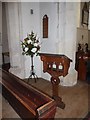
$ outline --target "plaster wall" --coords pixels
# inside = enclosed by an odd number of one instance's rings
[[[57,49],[56,45],[57,39],[57,10],[56,3],[22,3],[21,7],[22,17],[23,39],[26,37],[27,33],[31,32],[32,30],[40,37],[41,47],[41,52],[52,53],[56,53],[56,49]],[[39,56],[38,57],[34,57],[34,65],[36,73],[39,77],[46,78],[44,79],[50,80],[50,75],[47,73],[43,73],[43,66]],[[46,13],[47,15],[49,20],[48,33],[48,38],[43,38],[42,34],[43,34],[42,28],[43,24],[42,23],[43,17]],[[25,77],[28,77],[30,73],[31,61],[30,62],[31,58],[28,56],[24,56],[25,66]],[[33,9],[33,14],[30,13],[30,9]]]
[[[56,44],[58,40],[57,31],[57,4],[55,3],[50,2],[49,4],[49,2],[45,2],[45,3],[43,2],[41,3],[40,4],[40,18],[41,32],[41,37],[40,35],[41,39],[41,44],[42,42],[41,47],[41,52],[46,53],[54,53],[52,54],[57,53],[57,48]],[[42,25],[43,21],[43,16],[46,14],[48,17],[48,38],[43,38],[43,23]],[[43,73],[43,66],[41,61],[41,77],[45,79],[50,80],[50,75],[47,73]]]
[[[88,29],[78,28],[77,29],[77,39],[78,43],[82,43],[80,44],[84,43],[82,44],[88,43]],[[82,40],[82,36],[83,34],[83,38]]]
[[[43,4],[42,2],[40,9],[41,7],[41,16],[45,14],[47,14],[49,16],[50,22],[49,31],[50,37],[49,37],[46,39],[41,38],[42,42],[42,52],[46,52],[51,53],[49,52],[60,54],[64,54],[73,60],[73,61],[70,66],[69,71],[69,75],[62,79],[61,84],[65,86],[71,86],[76,84],[77,82],[77,73],[74,69],[75,65],[75,60],[76,44],[76,36],[77,28],[76,30],[77,22],[77,3],[72,3],[74,2],[68,3],[61,2],[63,3],[55,4],[51,3],[49,4],[45,3]],[[50,80],[50,75],[49,75],[46,73],[42,73],[42,77],[46,78],[46,79]],[[53,11],[51,10],[54,9],[55,13],[49,11]],[[55,38],[55,40],[52,38],[56,37]],[[52,44],[52,39],[53,39],[53,43]],[[51,47],[49,46],[50,44],[51,46]],[[74,78],[73,80],[71,79]],[[53,23],[54,21],[54,25]],[[54,32],[55,31],[57,32]]]
[[[19,29],[20,31],[19,24],[19,18],[18,5],[15,1],[15,3],[11,3],[10,2],[6,3],[6,16],[7,20],[8,36],[9,49],[10,53],[10,61],[11,67],[9,71],[19,77],[22,78],[24,77],[24,72],[22,64],[21,52],[20,45],[20,40]]]
[[[84,24],[84,25],[81,24],[82,23],[82,10],[84,6],[84,2],[82,2],[80,3],[80,9],[79,9],[79,12],[80,12],[80,19],[78,20],[78,22],[79,23],[77,27],[77,45],[76,48],[78,48],[78,43],[84,44],[87,43],[90,44],[90,42],[89,42],[89,34],[88,33],[90,32],[88,31],[90,27],[90,12],[89,12],[89,25],[88,26]],[[82,35],[83,35],[83,40],[82,40]],[[90,11],[90,10],[89,10]],[[90,45],[89,46],[90,46]]]
[[[21,9],[22,23],[22,36],[23,34],[22,38],[22,42],[23,40],[27,35],[27,33],[30,33],[32,31],[38,35],[36,36],[40,38],[40,21],[41,23],[40,19],[40,15],[39,2],[23,2],[25,3],[21,3]],[[31,57],[29,56],[23,56],[23,58],[25,65],[25,77],[28,78],[30,74],[31,64]],[[38,57],[34,57],[34,68],[36,73],[38,77],[41,77],[41,63],[39,55]],[[31,9],[33,10],[33,14],[31,14]]]
[[[8,41],[7,28],[6,15],[6,10],[5,3],[2,3],[2,15],[3,13],[2,18],[2,52],[4,53],[5,52],[9,52]],[[5,63],[9,63],[9,61],[10,61],[8,56],[4,56],[5,62]]]
[[[65,85],[73,85],[76,83],[76,73],[72,72],[74,68],[75,64],[75,60],[76,42],[76,27],[77,19],[76,14],[77,16],[77,11],[76,4],[72,2],[73,3],[65,3],[59,4],[60,6],[56,3],[30,3],[24,2],[26,3],[21,3],[19,9],[21,6],[20,13],[21,20],[18,16],[18,4],[14,3],[12,5],[12,3],[8,5],[8,9],[9,11],[7,15],[9,15],[8,21],[9,25],[9,31],[10,47],[9,47],[11,51],[11,60],[12,66],[15,73],[15,68],[18,73],[19,70],[19,72],[23,70],[25,74],[24,78],[28,78],[30,74],[31,65],[30,56],[23,56],[23,61],[24,65],[23,66],[24,68],[22,69],[22,64],[21,60],[22,60],[20,48],[20,40],[23,40],[27,35],[28,32],[29,34],[32,30],[40,37],[41,45],[41,52],[52,53],[57,53],[61,54],[63,53],[73,60],[73,62],[70,67],[69,74],[62,84]],[[36,74],[39,76],[37,77],[42,77],[48,80],[50,80],[50,75],[47,73],[43,73],[42,63],[39,56],[34,58],[34,63]],[[46,13],[48,15],[49,21],[48,38],[43,38],[42,35],[42,21],[43,17]],[[33,14],[30,13],[30,10],[33,9]],[[61,10],[60,8],[59,10],[59,6],[61,9],[61,6],[63,6]],[[15,26],[15,29],[13,29],[13,26]],[[20,34],[22,34],[21,38],[20,35]],[[72,78],[75,78],[75,79],[72,80]],[[19,66],[16,68],[14,67]],[[20,20],[20,24],[19,22]],[[18,63],[17,61],[18,59]]]
[[[62,40],[64,40],[64,45],[63,43],[64,47],[64,54],[70,58],[71,60],[72,58],[72,63],[70,65],[69,72],[68,70],[68,75],[66,76],[62,79],[61,80],[61,85],[66,86],[72,86],[76,84],[77,82],[77,72],[75,70],[75,60],[76,44],[76,34],[77,28],[76,30],[77,22],[77,3],[75,2],[76,3],[71,2],[69,3],[67,2],[65,6],[65,17],[66,15],[65,19],[65,23],[64,32],[65,37],[63,38],[66,38]]]
[[[65,54],[65,33],[66,19],[66,3],[64,2],[60,2],[58,6],[57,5],[58,9],[58,15],[57,26],[57,30],[58,36],[57,34],[58,38],[57,41],[58,39],[57,44],[57,53],[61,54]]]
[[[65,34],[65,54],[70,58],[73,60],[72,67],[73,69],[75,66],[75,59],[76,45],[76,32],[77,28],[76,30],[77,22],[77,3],[70,2],[72,3],[67,3],[66,6],[66,19]]]
[[[72,71],[74,68],[75,64],[75,60],[76,42],[76,33],[77,17],[76,15],[77,11],[76,4],[72,2],[73,3],[63,3],[58,5],[60,5],[59,7],[63,6],[62,9],[59,9],[57,3],[50,3],[44,2],[46,3],[22,3],[21,7],[22,17],[22,23],[23,39],[26,37],[27,33],[28,33],[33,30],[39,37],[40,35],[41,47],[41,52],[51,53],[55,53],[62,54],[62,53],[66,55],[73,60],[73,62],[70,67],[70,71]],[[42,63],[40,59],[40,57],[35,57],[34,60],[35,70],[37,75],[45,79],[50,80],[50,75],[47,73],[43,73],[43,67]],[[48,27],[48,38],[43,38],[42,33],[42,21],[43,17],[46,13],[47,14],[49,22]],[[25,77],[28,77],[30,73],[30,65],[31,67],[30,57],[28,56],[24,56],[25,66]],[[32,16],[30,13],[30,9],[33,9],[34,14]],[[73,76],[73,75],[72,75],[68,77],[68,79],[70,78],[69,82],[70,82]],[[76,83],[76,79],[75,82],[73,83],[72,81],[71,85],[72,85]],[[76,75],[74,75],[74,79],[75,78],[76,78]],[[75,72],[71,73],[74,74],[74,73]],[[69,86],[70,83],[68,83]],[[36,21],[37,19],[37,23]],[[66,82],[66,79],[65,80]]]

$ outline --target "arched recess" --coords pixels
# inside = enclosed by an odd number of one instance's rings
[[[43,38],[48,38],[48,16],[45,14],[43,18]]]

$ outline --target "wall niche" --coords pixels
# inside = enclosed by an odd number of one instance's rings
[[[43,17],[43,38],[48,38],[48,16],[45,14]]]

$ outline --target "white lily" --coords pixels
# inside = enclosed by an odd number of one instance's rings
[[[33,45],[36,47],[39,45],[36,43]]]
[[[29,48],[26,47],[25,50],[25,52],[27,52]]]
[[[25,48],[25,45],[22,46]]]
[[[38,41],[39,38],[36,34],[36,38]]]
[[[32,48],[31,52],[32,51],[34,54],[37,50],[37,48]]]
[[[28,40],[27,42],[29,45],[31,41],[32,42],[31,40]]]

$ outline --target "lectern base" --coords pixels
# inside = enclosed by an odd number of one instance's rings
[[[63,103],[61,98],[58,96],[53,96],[55,97],[51,97],[56,101],[57,107],[58,107],[62,109],[66,108],[65,107],[65,104]]]

